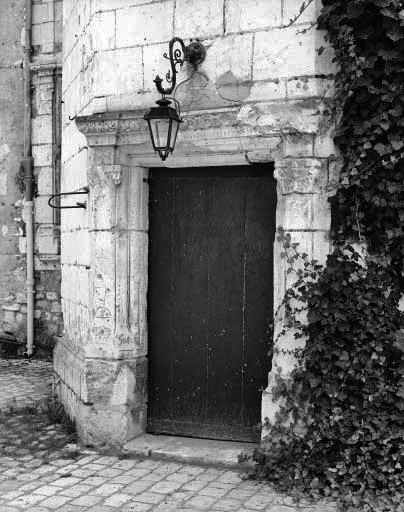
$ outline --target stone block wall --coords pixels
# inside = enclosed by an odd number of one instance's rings
[[[170,64],[162,57],[172,36],[199,39],[207,47],[206,59],[196,73],[186,64],[180,69],[177,83],[189,79],[178,88],[177,98],[181,104],[184,119],[174,153],[164,165],[173,166],[242,165],[249,162],[275,162],[275,176],[278,182],[277,225],[283,225],[314,259],[323,260],[330,248],[327,236],[331,224],[327,198],[332,192],[334,177],[331,162],[335,152],[331,137],[332,128],[324,115],[326,98],[332,91],[332,53],[328,47],[319,56],[317,49],[324,46],[324,34],[312,27],[321,6],[318,0],[300,15],[301,0],[94,0],[90,2],[63,0],[63,38],[62,189],[74,190],[89,185],[89,211],[74,210],[63,212],[61,229],[62,257],[62,305],[66,333],[56,351],[55,368],[60,378],[59,392],[78,422],[85,440],[96,443],[120,441],[143,430],[147,390],[133,384],[145,380],[143,370],[147,353],[147,327],[143,326],[146,313],[147,262],[147,226],[139,227],[130,216],[130,204],[147,213],[147,185],[138,181],[147,175],[147,168],[163,165],[153,152],[142,114],[159,98],[153,83],[155,75],[165,76]],[[263,402],[263,418],[272,418],[276,407],[272,400],[271,381],[274,372],[288,373],[294,364],[278,351]],[[286,271],[277,246],[275,253],[275,310],[288,284]],[[99,382],[103,392],[89,395],[89,384],[104,372],[107,377]],[[118,421],[113,435],[96,420],[102,417]],[[120,389],[121,402],[116,404],[114,390]],[[291,348],[293,339],[280,340]]]
[[[315,50],[324,44],[322,33],[311,27],[321,7],[317,0],[289,27],[291,19],[297,17],[302,2],[298,0],[210,0],[157,0],[96,0],[92,2],[81,2],[77,0],[64,0],[64,96],[66,116],[147,107],[154,101],[156,94],[153,79],[158,72],[163,77],[170,66],[161,56],[174,34],[185,39],[194,38],[200,39],[208,49],[208,56],[201,68],[197,87],[211,93],[202,102],[200,97],[188,98],[193,108],[201,109],[213,102],[217,105],[228,105],[235,101],[249,102],[294,100],[319,96],[329,84],[326,77],[333,72],[330,53],[327,49],[319,57]],[[178,79],[189,77],[189,69],[184,66]]]
[[[50,337],[61,334],[63,323],[60,304],[60,217],[47,204],[49,195],[60,190],[61,100],[61,68],[60,63],[62,12],[62,2],[58,0],[33,1],[32,20],[32,54],[31,75],[32,97],[32,150],[36,188],[36,197],[34,203],[35,245],[35,301],[36,339],[39,344]],[[26,319],[26,293],[25,289],[26,273],[25,255],[26,251],[25,227],[21,210],[24,194],[23,176],[20,170],[20,160],[23,154],[23,81],[21,32],[24,27],[24,2],[1,1],[0,35],[2,42],[0,53],[4,69],[0,70],[0,82],[4,81],[4,88],[1,92],[0,109],[1,114],[0,139],[4,136],[4,144],[0,141],[0,189],[2,218],[6,219],[2,229],[0,275],[1,292],[0,305],[0,328],[16,333],[19,337],[24,338]]]
[[[23,23],[23,1],[13,2],[0,0],[0,97],[0,219],[0,329],[15,331],[16,321],[21,321],[24,314],[25,286],[25,257],[20,251],[19,237],[22,235],[24,227],[21,217],[21,191],[20,158],[22,154],[23,128],[23,76],[21,67],[22,57],[22,50],[20,42],[20,36]]]

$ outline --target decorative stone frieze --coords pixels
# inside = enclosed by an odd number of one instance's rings
[[[235,163],[242,165],[249,161],[272,161],[281,153],[281,135],[279,131],[274,130],[263,135],[262,130],[252,125],[247,124],[237,119],[237,109],[231,108],[212,112],[200,113],[194,116],[190,113],[184,115],[174,154],[166,164],[170,166],[180,166],[187,165],[190,157],[204,155],[209,158],[215,155],[229,155],[225,158],[238,159]],[[86,137],[89,145],[93,147],[106,146],[124,147],[127,153],[135,155],[138,163],[146,167],[162,165],[152,148],[148,129],[143,117],[145,110],[125,112],[115,112],[78,117],[76,121],[78,128]],[[223,158],[223,165],[227,164]]]

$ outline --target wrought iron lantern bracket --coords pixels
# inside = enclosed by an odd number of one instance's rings
[[[143,117],[148,123],[150,133],[153,147],[163,161],[167,159],[168,155],[173,152],[177,137],[179,126],[182,121],[180,114],[180,107],[179,103],[175,98],[175,93],[177,73],[178,67],[182,67],[185,62],[191,63],[195,71],[200,63],[204,60],[206,53],[204,46],[199,41],[193,40],[189,45],[185,45],[184,41],[178,37],[174,37],[169,43],[169,48],[168,55],[164,52],[163,57],[169,60],[171,65],[171,69],[165,76],[166,80],[170,85],[166,89],[162,85],[162,80],[158,74],[155,78],[154,82],[158,91],[163,97],[157,101],[157,107],[152,107]],[[173,100],[174,108],[170,105]],[[177,43],[180,47],[174,47]],[[174,92],[173,96],[170,95]]]
[[[165,77],[170,86],[166,88],[162,87],[162,80],[158,74],[155,78],[154,82],[158,91],[162,96],[171,95],[176,87],[177,66],[182,67],[184,62],[188,62],[196,69],[203,61],[207,52],[201,42],[194,40],[189,45],[185,45],[183,39],[178,37],[173,37],[169,43],[169,52],[163,54],[163,57],[169,60],[171,65],[171,70],[167,72]],[[175,43],[179,43],[179,47],[175,48]]]

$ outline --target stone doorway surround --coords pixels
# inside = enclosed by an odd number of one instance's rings
[[[147,412],[147,300],[148,264],[148,168],[162,166],[162,162],[153,152],[142,111],[101,113],[76,118],[77,127],[86,137],[89,148],[88,172],[89,198],[89,231],[91,254],[90,282],[88,291],[90,316],[87,327],[87,342],[81,347],[65,337],[55,350],[55,371],[60,376],[58,390],[60,397],[76,420],[82,440],[93,445],[121,445],[145,432]],[[244,165],[257,162],[274,162],[277,185],[277,207],[276,224],[291,233],[293,241],[299,242],[302,250],[322,262],[330,250],[328,235],[330,227],[329,197],[336,179],[336,173],[326,154],[314,155],[314,135],[318,129],[308,113],[294,119],[299,127],[291,129],[289,120],[285,125],[280,124],[272,112],[251,113],[248,106],[185,113],[175,152],[166,160],[166,166],[180,167]],[[285,351],[297,346],[293,335],[289,333],[277,341],[267,389],[263,393],[262,420],[273,422],[277,408],[271,393],[273,379],[276,374],[288,375],[294,366],[294,357]],[[275,242],[274,267],[274,309],[278,308],[290,279],[286,272],[285,262],[280,256],[282,248]],[[275,336],[281,330],[283,321],[280,313],[275,326]],[[306,114],[306,125],[302,120]]]

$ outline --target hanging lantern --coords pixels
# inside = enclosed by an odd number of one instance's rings
[[[165,53],[163,56],[169,60],[171,65],[171,70],[166,75],[166,79],[170,85],[168,88],[162,87],[162,79],[157,75],[154,80],[156,87],[162,98],[156,101],[158,107],[152,107],[147,114],[144,115],[144,119],[148,122],[152,143],[154,150],[158,152],[163,162],[173,151],[175,146],[179,125],[182,121],[180,114],[180,107],[178,101],[173,97],[169,98],[174,101],[176,108],[171,107],[171,101],[166,97],[174,92],[175,96],[177,66],[183,67],[184,62],[189,62],[195,70],[205,57],[206,51],[202,44],[198,41],[193,41],[187,47],[182,39],[178,37],[174,37],[169,44],[169,56]],[[180,44],[180,48],[173,50],[176,43]]]
[[[171,101],[163,97],[162,99],[156,101],[158,107],[152,107],[144,117],[148,124],[154,150],[158,152],[162,160],[165,161],[169,154],[173,152],[175,146],[179,125],[182,121],[176,109],[171,107]]]

